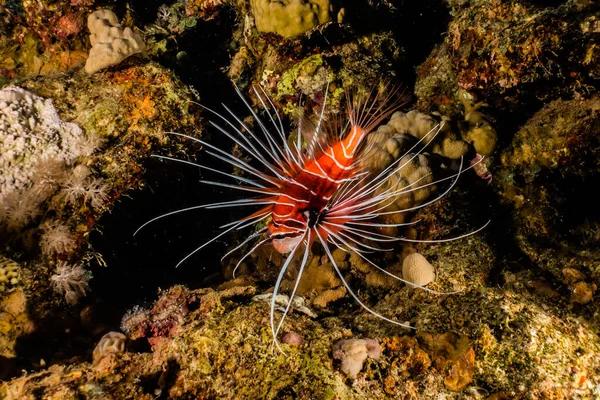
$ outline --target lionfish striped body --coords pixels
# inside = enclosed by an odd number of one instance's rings
[[[320,229],[320,234],[326,238],[328,234],[325,230],[319,227],[318,220],[322,215],[334,194],[344,182],[352,181],[357,174],[356,159],[357,150],[367,132],[359,126],[352,126],[350,135],[343,139],[337,141],[323,150],[321,154],[313,159],[308,161],[290,181],[282,185],[281,192],[271,211],[272,218],[269,228],[269,233],[273,239],[274,248],[281,253],[288,253],[300,237],[305,225],[312,229]],[[337,218],[336,223],[344,223],[343,218]]]
[[[398,196],[426,186],[453,179],[449,188],[436,198],[417,206],[397,212],[406,212],[420,208],[439,199],[453,187],[462,171],[462,158],[458,173],[431,183],[400,188],[385,184],[387,177],[400,172],[405,165],[400,163],[402,157],[375,176],[360,168],[360,158],[366,135],[401,105],[403,101],[396,88],[383,95],[379,92],[365,97],[348,98],[348,129],[339,129],[333,125],[324,123],[325,100],[317,124],[311,124],[307,119],[301,120],[296,143],[290,145],[278,114],[268,96],[253,88],[272,126],[270,131],[236,87],[237,92],[263,133],[258,135],[224,105],[232,119],[204,107],[223,121],[229,129],[210,121],[212,125],[252,157],[263,168],[257,168],[203,140],[177,133],[171,133],[202,143],[208,154],[244,172],[248,177],[234,175],[212,167],[164,156],[155,157],[192,165],[236,180],[244,184],[230,184],[213,181],[201,181],[208,184],[253,193],[252,197],[190,207],[161,215],[143,224],[138,230],[158,219],[189,210],[255,206],[260,206],[258,210],[241,219],[222,226],[225,230],[193,251],[180,261],[179,265],[200,250],[229,232],[255,227],[255,231],[240,244],[228,252],[223,258],[257,240],[239,260],[234,270],[234,275],[241,262],[260,246],[271,243],[279,253],[289,254],[280,271],[274,287],[274,294],[271,302],[270,319],[274,343],[279,346],[276,339],[291,305],[291,300],[276,327],[274,320],[275,299],[286,271],[297,254],[302,253],[297,279],[290,295],[290,299],[294,296],[314,242],[320,243],[338,276],[350,294],[364,309],[380,318],[397,325],[411,327],[378,314],[363,303],[346,282],[333,257],[330,245],[354,253],[384,273],[405,282],[370,260],[365,253],[381,250],[380,244],[410,239],[392,237],[375,231],[376,228],[394,227],[407,224],[381,223],[380,217],[393,212],[385,210]],[[417,149],[410,161],[422,152],[430,134],[434,136],[439,132],[439,126],[417,142],[409,151]],[[454,240],[477,232],[478,230],[465,235],[440,241]],[[303,147],[301,138],[305,139],[307,144]],[[430,289],[421,288],[426,291],[438,293]]]

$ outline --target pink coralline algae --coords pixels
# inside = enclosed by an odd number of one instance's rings
[[[284,333],[281,339],[281,343],[287,344],[291,346],[298,346],[303,345],[304,341],[303,337],[299,334],[295,332],[288,332]]]
[[[151,309],[140,307],[136,307],[128,312],[123,318],[121,324],[121,329],[127,333],[130,339],[134,340],[142,338],[147,338],[150,344],[156,343],[158,339],[172,336],[178,326],[184,322],[186,316],[189,312],[189,304],[194,301],[194,298],[190,298],[190,293],[188,289],[182,286],[175,286],[162,293]]]
[[[54,29],[55,33],[58,38],[63,40],[71,36],[77,35],[83,28],[83,20],[78,16],[72,13],[69,13],[59,18]]]

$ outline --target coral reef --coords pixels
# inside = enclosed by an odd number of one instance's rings
[[[31,185],[34,168],[37,163],[43,160],[52,158],[70,165],[79,156],[79,143],[83,137],[83,133],[80,127],[73,123],[67,123],[62,121],[50,99],[45,99],[19,87],[7,87],[0,90],[0,155],[0,172],[0,191],[2,198],[14,191],[19,190]]]
[[[600,99],[596,95],[588,100],[558,100],[549,103],[536,113],[516,134],[511,145],[501,155],[501,166],[497,174],[498,191],[504,203],[511,208],[516,241],[520,249],[533,261],[552,274],[558,282],[565,282],[563,270],[568,267],[583,271],[597,281],[600,277],[600,273],[594,260],[599,254],[587,247],[598,242],[598,237],[594,233],[598,226],[597,215],[591,202],[593,197],[590,190],[598,180],[598,157],[600,153],[600,144],[597,134],[600,128]],[[582,278],[572,281],[583,281],[588,278]]]
[[[93,25],[112,26],[147,58],[143,64],[134,58],[90,76],[83,67],[90,47],[84,22],[94,10],[91,0],[0,1],[0,106],[0,379],[0,397],[11,399],[61,398],[174,398],[491,398],[595,398],[600,384],[600,349],[598,304],[600,227],[594,191],[599,179],[600,102],[598,98],[600,13],[590,1],[451,0],[444,2],[358,2],[314,1],[177,0],[168,4],[115,3],[107,23],[95,19]],[[363,164],[376,174],[396,162],[405,166],[387,182],[403,192],[392,205],[398,212],[426,203],[446,187],[433,183],[456,172],[462,156],[465,172],[451,193],[424,209],[390,216],[385,222],[419,224],[401,229],[380,229],[414,243],[367,257],[395,276],[416,257],[430,267],[428,280],[409,280],[427,285],[428,292],[399,282],[359,257],[337,249],[333,256],[349,286],[371,310],[416,329],[403,329],[377,318],[353,303],[325,255],[315,245],[279,337],[285,355],[273,351],[269,320],[270,290],[284,258],[271,249],[261,249],[243,262],[232,280],[233,259],[225,259],[225,283],[202,289],[177,285],[160,291],[154,304],[133,306],[122,319],[123,334],[109,333],[122,316],[121,293],[111,293],[111,322],[106,323],[93,311],[103,303],[87,285],[100,284],[102,257],[88,240],[103,214],[117,210],[119,197],[143,187],[144,162],[153,151],[188,160],[198,148],[164,133],[177,132],[197,137],[204,132],[194,99],[208,106],[229,96],[214,77],[224,78],[223,70],[260,107],[249,86],[261,84],[285,123],[320,112],[326,94],[328,120],[344,112],[345,88],[375,92],[390,80],[403,82],[418,100],[371,133]],[[287,294],[297,280],[298,264],[291,263],[280,287]],[[457,241],[445,241],[481,227],[489,218],[493,221],[483,233]],[[220,49],[222,58],[207,57],[200,40]],[[276,318],[291,299],[278,295]],[[142,37],[125,27],[139,26]]]
[[[139,67],[123,66],[119,71],[89,76],[84,73],[64,73],[45,76],[49,69],[30,76],[32,64],[19,58],[20,62],[9,69],[0,66],[0,74],[11,82],[18,77],[18,87],[12,85],[2,89],[2,130],[0,134],[0,145],[2,157],[0,200],[0,241],[3,254],[19,263],[17,286],[12,285],[14,271],[7,272],[1,295],[3,299],[16,289],[23,292],[35,323],[24,326],[11,317],[4,328],[8,342],[2,342],[2,349],[14,349],[15,343],[30,340],[28,350],[10,350],[0,368],[1,377],[14,376],[25,363],[38,365],[41,357],[48,363],[74,353],[72,349],[87,345],[76,338],[81,328],[77,325],[79,309],[97,300],[89,297],[89,282],[94,269],[106,266],[101,254],[97,253],[89,242],[89,234],[96,229],[98,219],[111,208],[122,193],[142,187],[143,163],[156,148],[170,144],[166,131],[197,134],[197,109],[188,110],[192,92],[170,71],[152,62]],[[42,60],[56,55],[53,42],[42,48],[34,31],[28,31],[11,57],[21,57],[28,47],[35,48],[36,57],[43,51]],[[54,338],[47,354],[30,357],[24,353],[37,351],[35,338],[45,336]],[[14,37],[1,37],[0,53],[8,57],[3,51],[16,42]],[[79,40],[79,34],[73,34],[71,39],[60,42],[65,50]],[[16,25],[10,34],[19,36],[22,27]],[[71,332],[72,338],[62,340],[60,332]],[[182,147],[177,144],[172,149],[177,153]],[[8,82],[2,78],[0,84],[5,87]]]
[[[281,1],[263,0],[250,0],[251,7],[257,30],[260,32],[274,32],[286,38],[290,38],[309,31],[318,26],[332,21],[334,17],[334,8],[332,3],[328,0],[312,0],[308,1],[292,0]]]
[[[85,71],[89,74],[93,74],[105,68],[118,64],[126,58],[143,51],[145,47],[145,45],[140,35],[134,32],[128,27],[122,28],[116,15],[111,10],[98,10],[88,16],[88,28],[90,32],[90,40],[92,47],[85,65]]]
[[[93,363],[96,367],[107,355],[112,354],[119,354],[125,352],[125,345],[127,339],[125,335],[119,332],[109,332],[103,335],[94,349],[93,354]]]
[[[130,352],[107,358],[95,368],[88,361],[55,367],[38,374],[30,374],[3,384],[0,393],[26,399],[34,393],[60,393],[71,389],[84,398],[93,396],[84,388],[92,386],[105,396],[123,397],[126,393],[139,398],[160,393],[171,398],[223,396],[231,398],[250,397],[282,398],[287,393],[297,393],[300,398],[343,398],[430,397],[442,393],[450,399],[481,390],[514,398],[529,395],[565,398],[591,393],[600,365],[597,335],[587,323],[571,316],[561,300],[549,303],[543,295],[527,288],[527,276],[515,276],[506,288],[484,286],[495,256],[482,238],[475,237],[467,243],[447,243],[429,247],[425,253],[428,258],[439,257],[440,275],[435,285],[461,284],[466,289],[459,294],[444,296],[407,289],[396,289],[376,304],[377,310],[399,319],[405,317],[422,330],[415,336],[407,335],[383,321],[353,307],[337,306],[335,315],[315,320],[300,313],[291,313],[284,323],[283,330],[301,335],[305,342],[300,346],[282,343],[287,355],[272,353],[268,319],[268,304],[250,301],[257,288],[241,286],[220,290],[204,289],[189,291],[180,288],[162,292],[155,304],[169,304],[166,308],[154,307],[145,313],[150,321],[170,310],[187,309],[176,329],[170,329],[168,336],[157,337],[148,329],[134,340],[149,341],[152,353]],[[380,347],[379,361],[364,363],[351,385],[345,384],[346,374],[337,370],[332,346],[342,340],[359,345],[360,351],[354,353],[345,347],[343,358],[353,354],[363,356],[369,352],[365,343],[355,337],[367,337],[377,341]]]
[[[86,45],[83,36],[83,29],[92,1],[88,0],[77,1],[63,0],[51,1],[34,1],[26,0],[22,2],[7,1],[4,5],[4,13],[0,12],[1,18],[7,24],[3,26],[6,31],[0,39],[0,84],[4,85],[14,79],[37,74],[52,75],[80,68],[84,64],[87,54]]]
[[[600,15],[591,2],[571,1],[561,2],[557,5],[532,2],[486,0],[477,2],[449,1],[450,11],[453,16],[445,41],[432,52],[427,61],[420,66],[415,92],[419,98],[421,108],[429,111],[442,106],[442,111],[454,116],[459,102],[459,88],[477,92],[496,108],[512,112],[522,112],[523,102],[549,101],[564,96],[586,96],[597,88],[600,77],[598,57],[598,19]]]
[[[27,227],[11,238],[20,246],[36,248],[30,239],[31,233],[41,231],[43,250],[50,250],[48,236],[50,223],[56,232],[71,232],[77,248],[83,244],[97,217],[107,210],[121,192],[140,186],[141,160],[155,147],[168,141],[163,132],[174,130],[190,133],[195,130],[193,113],[188,113],[188,103],[191,93],[171,74],[153,64],[112,73],[101,87],[83,75],[25,79],[21,83],[24,89],[7,88],[2,92],[11,98],[3,102],[15,120],[3,138],[2,196],[4,200],[0,203],[0,227],[14,232]],[[44,209],[49,209],[53,212],[41,218]],[[65,120],[73,121],[66,124],[58,118],[59,113]],[[157,119],[159,113],[165,114],[165,118]],[[40,231],[34,223],[43,224]]]
[[[234,34],[235,53],[228,68],[228,76],[241,87],[252,85],[261,85],[269,96],[274,99],[278,107],[285,115],[296,117],[300,105],[306,115],[311,116],[321,105],[325,95],[324,89],[329,86],[328,107],[333,113],[340,111],[339,107],[344,95],[344,89],[351,86],[364,91],[371,89],[374,82],[384,82],[386,77],[394,76],[394,66],[405,57],[405,52],[391,31],[367,32],[350,30],[347,25],[330,22],[344,20],[346,12],[345,8],[339,8],[339,2],[329,1],[286,1],[254,0],[248,5],[243,2],[236,2],[236,11],[243,21]],[[315,36],[336,38],[330,43],[321,45]],[[264,31],[275,32],[279,35],[257,33]],[[252,97],[253,102],[258,105],[258,99]],[[277,16],[285,11],[283,18]],[[310,32],[321,32],[311,36]],[[305,101],[299,105],[300,97]],[[280,34],[288,39],[281,39]]]
[[[381,349],[379,344],[376,340],[368,339],[343,339],[333,344],[333,358],[341,361],[341,370],[352,379],[356,378],[358,373],[362,370],[363,364],[368,357],[375,360],[379,360],[381,356]]]

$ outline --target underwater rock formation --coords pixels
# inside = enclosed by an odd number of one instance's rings
[[[432,51],[429,57],[419,68],[415,93],[419,99],[419,107],[427,111],[437,109],[454,117],[460,102],[458,92],[460,88],[472,91],[485,98],[487,103],[498,109],[519,113],[523,111],[523,106],[563,97],[585,97],[596,90],[600,79],[599,24],[600,13],[593,3],[583,1],[533,2],[485,0],[475,2],[449,1],[450,11],[453,17],[448,27],[446,39]]]
[[[136,336],[136,342],[149,341],[151,353],[135,351],[112,355],[96,367],[86,361],[54,366],[43,372],[29,374],[0,385],[0,394],[8,398],[30,399],[33,394],[67,393],[87,399],[100,394],[106,397],[122,398],[125,394],[143,399],[161,394],[174,399],[194,397],[263,398],[281,398],[287,393],[298,393],[300,398],[379,398],[405,396],[430,397],[443,392],[448,398],[461,398],[466,390],[473,392],[503,393],[513,398],[532,394],[565,398],[588,392],[600,365],[598,338],[589,325],[568,314],[562,305],[549,303],[517,277],[508,290],[483,285],[494,259],[488,245],[479,237],[475,237],[467,244],[456,242],[429,247],[425,255],[429,258],[439,256],[440,276],[436,285],[458,280],[465,290],[459,294],[443,296],[408,289],[392,290],[377,305],[377,310],[401,319],[403,314],[422,330],[415,337],[363,312],[355,306],[330,306],[335,315],[315,320],[301,313],[291,313],[283,324],[284,331],[297,333],[304,339],[303,345],[281,344],[287,355],[272,353],[269,326],[269,304],[250,301],[257,291],[254,286],[223,289],[171,290],[162,292],[154,305],[170,304],[167,308],[155,307],[147,313],[150,320],[176,308],[189,309],[167,336],[156,337],[151,331]],[[346,374],[337,370],[332,347],[337,341],[366,336],[378,341],[380,348],[379,362],[366,362],[352,384],[346,384]]]
[[[170,139],[164,132],[175,131],[197,134],[201,129],[196,125],[198,110],[188,108],[193,95],[172,72],[156,64],[149,63],[143,66],[125,67],[117,72],[107,72],[100,76],[91,77],[84,73],[22,78],[19,82],[20,89],[8,88],[2,90],[3,123],[7,123],[0,133],[2,147],[2,157],[12,156],[0,173],[13,192],[6,195],[3,185],[0,206],[0,241],[3,255],[18,263],[20,272],[16,287],[10,283],[15,279],[13,269],[7,272],[2,297],[20,289],[28,299],[28,306],[36,323],[23,330],[17,325],[5,326],[11,341],[22,341],[25,334],[31,337],[53,335],[58,330],[72,329],[60,326],[78,313],[77,305],[88,292],[94,266],[104,266],[102,255],[94,251],[88,240],[99,218],[110,209],[122,193],[141,187],[143,163],[155,149],[170,144]],[[14,375],[23,356],[21,350],[19,359],[14,351],[2,367],[1,376]],[[176,142],[172,148],[177,154],[183,148]],[[83,342],[69,341],[77,347]]]
[[[17,354],[18,339],[21,335],[31,333],[35,326],[28,310],[29,302],[23,288],[18,287],[11,291],[0,293],[0,357],[2,357],[2,363],[0,363],[0,377],[6,378],[10,369],[7,365],[14,364]]]
[[[600,98],[594,96],[587,100],[557,100],[549,103],[536,113],[515,135],[511,144],[501,155],[501,166],[498,172],[498,191],[504,203],[510,207],[513,217],[512,221],[516,241],[520,249],[534,262],[552,274],[557,281],[566,283],[572,290],[577,290],[574,284],[580,281],[587,281],[591,289],[600,276],[597,259],[600,255],[596,249],[600,239],[598,235],[598,215],[594,202],[594,188],[599,180],[600,130]],[[573,274],[562,272],[571,268],[583,272],[583,277],[570,279]]]
[[[80,68],[85,62],[87,55],[87,43],[84,43],[83,30],[92,0],[83,0],[31,1],[27,0],[17,2],[9,1],[3,3],[3,11],[0,11],[0,31],[4,31],[0,37],[0,85],[4,85],[14,79],[38,74],[45,75],[52,75]]]

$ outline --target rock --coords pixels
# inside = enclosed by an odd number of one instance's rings
[[[473,380],[475,359],[475,355],[473,347],[471,346],[469,338],[450,332],[442,334],[435,334],[423,333],[418,336],[423,341],[425,348],[432,352],[432,357],[435,367],[441,370],[445,376],[444,383],[447,388],[454,391],[462,391]]]
[[[571,303],[587,304],[592,300],[594,293],[597,289],[597,285],[592,283],[592,284],[585,282],[578,282],[573,285],[573,290],[571,296]]]
[[[533,102],[546,101],[587,95],[590,88],[597,88],[600,77],[600,52],[594,51],[599,45],[598,11],[595,4],[589,2],[565,1],[551,3],[483,0],[475,2],[455,1],[448,2],[453,18],[449,25],[445,41],[434,49],[427,60],[420,66],[415,90],[420,108],[426,110],[441,109],[454,115],[460,88],[480,93],[485,97],[485,101],[496,109],[514,113],[523,113]]]

